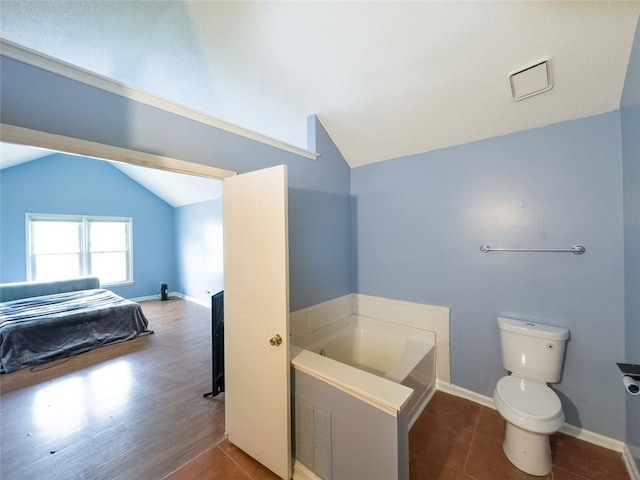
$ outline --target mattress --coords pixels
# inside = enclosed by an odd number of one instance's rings
[[[131,339],[143,334],[152,333],[148,328],[148,322],[139,304],[121,297],[108,290],[102,289],[90,289],[21,299],[0,303],[0,373],[8,373],[29,366],[36,365],[88,351],[106,345]]]

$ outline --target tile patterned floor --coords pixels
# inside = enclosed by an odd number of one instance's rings
[[[410,479],[415,480],[526,480],[530,479],[561,480],[629,480],[621,454],[558,433],[552,436],[553,470],[549,475],[542,477],[528,475],[515,468],[506,458],[502,450],[502,442],[505,426],[504,421],[496,411],[457,397],[438,392],[431,401],[410,432]],[[207,480],[211,479],[240,480],[278,480],[276,476],[230,443],[224,440],[169,476],[166,480]],[[374,480],[370,479],[349,479],[354,480]]]

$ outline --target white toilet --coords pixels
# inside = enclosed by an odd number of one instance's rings
[[[547,475],[552,468],[549,435],[559,430],[565,421],[560,400],[555,392],[546,383],[557,383],[560,379],[565,343],[570,333],[567,329],[501,317],[498,317],[503,365],[511,373],[498,381],[494,394],[494,400],[497,410],[507,422],[503,449],[508,459],[519,469],[532,475]]]

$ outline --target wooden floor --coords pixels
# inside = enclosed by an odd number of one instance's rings
[[[64,360],[0,376],[0,478],[5,479],[161,479],[223,439],[224,427],[224,400],[203,398],[202,394],[211,390],[211,329],[210,310],[183,300],[172,299],[166,302],[154,301],[141,303],[153,334],[92,351]]]
[[[69,359],[0,376],[0,478],[10,480],[67,479],[196,480],[216,479],[231,480],[277,480],[276,476],[224,439],[224,398],[206,399],[201,395],[211,389],[210,310],[182,300],[173,299],[167,302],[143,302],[143,308],[155,334],[99,349]],[[553,472],[545,477],[534,477],[517,470],[504,456],[501,445],[504,433],[504,421],[495,411],[464,399],[437,392],[410,432],[409,447],[411,480],[537,480],[628,480],[621,454],[558,433],[552,436]]]

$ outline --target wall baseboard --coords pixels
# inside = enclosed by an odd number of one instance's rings
[[[207,302],[196,298],[188,296],[178,292],[168,292],[169,299],[174,298],[179,298],[199,305],[207,308],[211,309],[211,305]],[[154,295],[132,298],[128,300],[138,302],[160,300],[160,294],[156,294]]]
[[[136,302],[143,302],[148,301],[159,300],[160,298],[159,294],[156,294],[152,295],[132,298],[127,299]]]
[[[622,454],[625,464],[631,480],[640,480],[640,472],[631,452],[628,445],[624,444]]]
[[[320,477],[316,476],[313,472],[300,462],[296,460],[294,464],[293,471],[293,480],[321,480]]]
[[[624,452],[625,443],[621,441],[578,427],[565,423],[560,430],[560,432],[599,446],[622,453]]]
[[[559,431],[568,435],[593,444],[622,453],[629,472],[633,480],[640,480],[637,475],[633,476],[630,465],[635,465],[630,451],[625,443],[621,441],[578,427],[565,423]],[[447,382],[437,381],[436,386],[437,390],[457,396],[474,402],[495,410],[496,408],[492,398]]]
[[[496,409],[492,398],[486,396],[453,384],[438,380],[436,383],[436,389],[443,392],[469,400],[495,410]]]
[[[194,297],[188,296],[178,292],[171,292],[169,295],[170,299],[172,297],[180,298],[191,302],[207,308],[211,309],[211,305],[209,302],[198,299]]]

